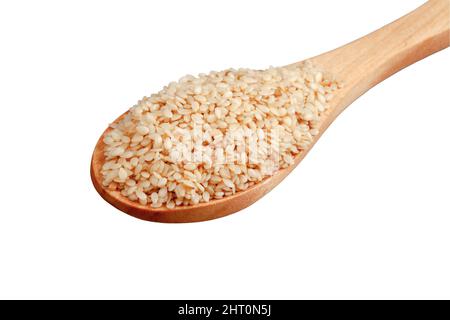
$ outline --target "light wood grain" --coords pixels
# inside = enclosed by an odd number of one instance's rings
[[[116,191],[112,191],[102,186],[102,177],[100,171],[104,161],[104,150],[103,137],[110,129],[106,130],[99,139],[94,151],[91,164],[91,175],[94,186],[101,196],[112,205],[124,212],[141,219],[160,222],[198,222],[222,217],[238,211],[249,206],[266,194],[276,186],[298,165],[321,135],[341,112],[350,104],[365,92],[391,75],[415,62],[449,46],[450,38],[450,0],[431,0],[411,13],[368,35],[339,48],[310,59],[319,67],[325,71],[333,74],[344,83],[343,88],[339,89],[331,103],[330,112],[323,118],[320,128],[320,133],[310,147],[297,157],[293,166],[279,171],[273,176],[246,190],[229,197],[193,206],[177,207],[170,210],[166,208],[153,208],[133,202],[122,196]]]

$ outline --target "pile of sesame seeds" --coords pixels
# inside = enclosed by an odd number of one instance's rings
[[[196,76],[187,76],[166,86],[159,92],[141,100],[118,121],[112,124],[103,141],[105,145],[105,162],[102,167],[103,185],[111,190],[116,190],[129,199],[154,208],[165,206],[170,209],[176,206],[186,206],[223,198],[247,189],[280,170],[293,164],[295,156],[308,148],[319,131],[320,123],[326,113],[334,92],[340,86],[332,76],[324,74],[310,63],[306,62],[286,67],[271,68],[264,70],[232,69]]]

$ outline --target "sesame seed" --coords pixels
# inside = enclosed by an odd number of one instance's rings
[[[159,92],[141,100],[122,118],[113,124],[103,139],[105,147],[105,162],[102,166],[103,185],[111,190],[116,190],[129,199],[154,208],[164,206],[170,209],[180,206],[193,205],[227,197],[247,189],[269,177],[280,169],[295,164],[295,157],[310,147],[320,133],[321,122],[329,110],[329,103],[338,89],[342,87],[332,76],[323,72],[309,62],[289,66],[264,70],[234,69],[183,77],[180,81],[171,83]]]

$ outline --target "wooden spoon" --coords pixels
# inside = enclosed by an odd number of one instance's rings
[[[285,169],[279,171],[274,175],[246,190],[225,198],[191,206],[182,206],[169,209],[163,207],[157,208],[141,205],[124,197],[117,191],[112,191],[102,186],[101,168],[104,162],[104,148],[103,137],[111,129],[107,129],[100,138],[94,150],[91,165],[91,175],[94,186],[101,196],[112,205],[124,212],[141,219],[162,222],[198,222],[222,217],[238,211],[249,206],[266,194],[281,182],[301,161],[320,136],[343,110],[366,91],[393,74],[409,65],[449,46],[450,38],[450,0],[431,0],[409,14],[374,32],[339,48],[310,59],[318,68],[333,74],[344,83],[343,87],[337,91],[330,104],[330,112],[324,118],[320,126],[320,133],[308,149],[299,154],[295,160],[295,164]]]

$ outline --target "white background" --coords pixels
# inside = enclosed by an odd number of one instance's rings
[[[0,200],[0,298],[178,298],[182,299],[249,298],[450,298],[450,175],[449,120],[450,116],[448,87],[449,51],[440,52],[400,72],[368,92],[347,109],[328,130],[300,166],[277,188],[253,206],[229,217],[204,223],[172,225],[141,221],[119,212],[100,198],[92,186],[89,175],[90,156],[97,139],[108,123],[142,97],[158,90],[165,84],[186,74],[235,67],[263,68],[272,65],[285,65],[329,50],[374,30],[419,6],[423,1],[183,1],[2,1],[0,5]]]

